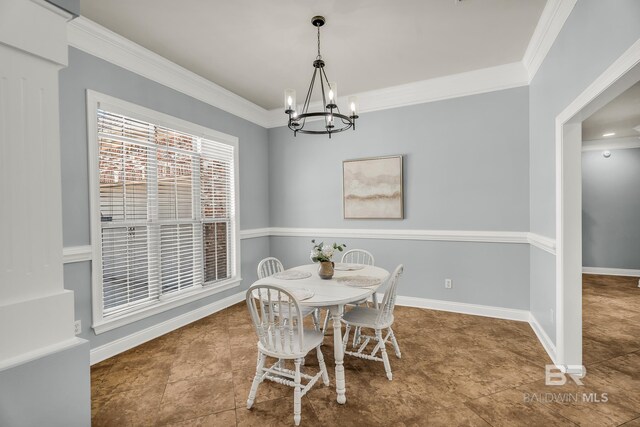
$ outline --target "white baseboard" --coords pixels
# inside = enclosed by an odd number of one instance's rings
[[[168,320],[109,343],[92,349],[90,353],[90,361],[91,365],[95,364],[153,339],[224,309],[245,299],[245,292],[240,292],[213,303]]]
[[[634,269],[605,268],[595,267],[583,267],[583,273],[587,274],[602,275],[623,276],[627,276],[640,277],[640,270]]]
[[[480,305],[440,300],[403,296],[398,296],[396,302],[398,306],[405,306],[452,312],[458,313],[518,321],[529,321],[529,312],[526,310],[512,309],[500,307]],[[384,294],[378,294],[378,301],[382,301]]]
[[[533,314],[529,312],[529,323],[541,344],[551,359],[553,363],[557,365],[557,357],[556,348],[554,343],[541,326]]]
[[[553,342],[540,325],[536,318],[527,310],[512,309],[500,307],[480,305],[422,298],[403,296],[398,296],[396,301],[397,305],[421,308],[465,314],[496,318],[508,320],[528,322],[553,363],[557,365],[556,350]],[[384,294],[380,293],[377,300],[382,302]],[[579,373],[577,368],[571,369],[571,373]]]

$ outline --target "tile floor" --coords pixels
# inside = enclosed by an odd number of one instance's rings
[[[544,367],[549,358],[526,323],[397,306],[395,330],[403,353],[402,360],[390,354],[394,377],[392,382],[386,379],[382,364],[346,357],[347,405],[338,405],[335,400],[332,337],[325,338],[324,355],[330,370],[331,387],[324,387],[320,382],[302,399],[302,426],[456,426],[553,426],[557,425],[618,426],[640,426],[640,289],[636,287],[638,279],[584,275],[584,347],[587,372],[583,385],[544,386]],[[266,381],[261,384],[253,410],[245,409],[246,399],[254,373],[256,357],[255,339],[244,303],[227,309],[100,363],[92,367],[92,417],[94,426],[268,426],[293,425],[291,388]],[[583,393],[607,394],[608,402],[572,402],[574,395],[580,400]],[[308,356],[305,368],[315,372],[318,364],[314,356]]]

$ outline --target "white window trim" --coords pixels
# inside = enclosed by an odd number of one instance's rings
[[[242,280],[240,276],[240,255],[239,164],[238,138],[162,113],[94,91],[87,89],[87,111],[88,153],[90,196],[90,215],[92,258],[92,326],[96,334],[100,334],[220,292],[239,286]],[[234,148],[234,184],[235,200],[234,249],[230,255],[232,259],[230,263],[232,270],[231,278],[215,284],[179,292],[175,296],[162,298],[146,306],[141,306],[138,310],[106,319],[103,318],[102,303],[101,233],[100,210],[97,113],[98,108],[183,132],[214,141],[230,145]]]

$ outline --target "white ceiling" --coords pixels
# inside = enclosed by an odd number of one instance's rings
[[[582,123],[583,141],[588,141],[602,139],[606,139],[603,134],[614,132],[616,134],[611,138],[638,137],[640,133],[633,128],[640,126],[640,82],[638,82],[592,115]]]
[[[82,15],[172,61],[265,108],[280,108],[284,88],[297,89],[299,100],[306,92],[313,69],[311,64],[316,54],[316,31],[309,21],[313,15],[324,15],[328,22],[322,29],[322,51],[329,79],[337,82],[340,96],[372,90],[519,61],[523,56],[545,4],[545,0],[377,0],[277,0],[208,0],[81,0]]]

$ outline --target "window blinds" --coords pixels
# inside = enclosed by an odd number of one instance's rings
[[[107,317],[145,305],[176,293],[229,278],[232,274],[231,263],[235,214],[233,157],[235,149],[231,146],[99,109],[97,113],[98,127],[100,200],[102,242],[102,284],[103,316]]]

